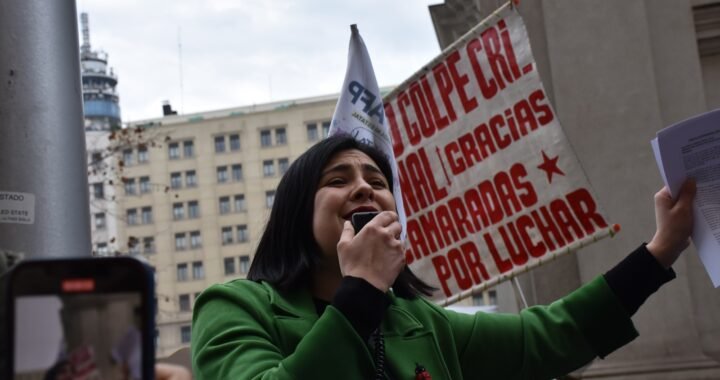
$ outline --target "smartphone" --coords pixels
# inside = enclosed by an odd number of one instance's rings
[[[359,212],[351,215],[351,222],[354,228],[355,234],[359,233],[360,230],[371,220],[380,213],[378,212]]]
[[[155,351],[154,346],[155,326],[154,275],[151,268],[138,260],[128,257],[105,258],[51,259],[25,260],[14,267],[8,275],[3,307],[7,310],[6,336],[10,337],[7,375],[0,377],[10,379],[126,379],[149,380],[154,378]]]

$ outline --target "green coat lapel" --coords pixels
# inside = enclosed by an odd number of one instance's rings
[[[396,297],[391,295],[393,303],[386,312],[381,326],[385,339],[386,361],[389,371],[394,378],[401,379],[415,379],[415,366],[421,363],[436,380],[449,379],[448,370],[445,364],[436,340],[432,332],[410,313],[396,304]],[[299,289],[295,291],[280,293],[264,282],[263,284],[268,290],[277,328],[278,337],[285,355],[289,355],[293,352],[300,341],[312,328],[318,317],[312,297],[308,289]]]
[[[432,331],[425,326],[414,316],[404,309],[395,304],[396,300],[393,296],[393,303],[387,311],[382,323],[382,330],[385,336],[386,362],[390,373],[397,379],[415,379],[415,369],[418,363],[425,367],[434,380],[451,379],[449,372],[434,335]]]
[[[264,281],[263,284],[268,290],[270,297],[270,303],[274,313],[273,315],[277,329],[279,342],[285,356],[292,354],[300,341],[311,329],[318,318],[312,298],[309,292],[305,290],[299,290],[281,294]]]

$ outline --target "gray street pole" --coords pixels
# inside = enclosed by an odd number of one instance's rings
[[[0,0],[0,251],[22,253],[26,258],[90,256],[91,252],[86,151],[84,135],[76,7],[74,0]]]

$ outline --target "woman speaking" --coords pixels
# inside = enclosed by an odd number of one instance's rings
[[[398,238],[401,231],[393,197],[391,167],[382,153],[349,137],[336,136],[323,140],[301,155],[291,166],[279,184],[270,217],[260,241],[247,279],[212,286],[197,299],[193,318],[192,354],[195,377],[201,379],[546,379],[563,375],[628,343],[638,335],[630,318],[647,298],[675,275],[670,267],[687,246],[692,227],[692,202],[695,190],[694,182],[687,182],[675,202],[665,188],[655,195],[657,231],[649,244],[640,246],[611,270],[550,305],[527,308],[516,315],[478,313],[474,315],[459,314],[437,306],[425,299],[434,289],[415,276],[405,264],[403,244]],[[380,212],[356,233],[349,219],[358,212]]]

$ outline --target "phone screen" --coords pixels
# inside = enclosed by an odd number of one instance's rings
[[[13,379],[146,379],[146,356],[154,357],[152,344],[147,345],[148,315],[148,297],[145,290],[137,285],[123,286],[120,281],[124,277],[129,280],[127,269],[121,265],[111,268],[108,261],[100,265],[109,267],[90,273],[78,273],[57,263],[53,271],[39,269],[20,273],[22,279],[15,278],[13,289]],[[134,280],[135,284],[143,282],[142,273],[135,273]],[[32,279],[36,286],[27,286]],[[34,274],[34,279],[26,277]],[[46,285],[40,286],[41,280]]]

